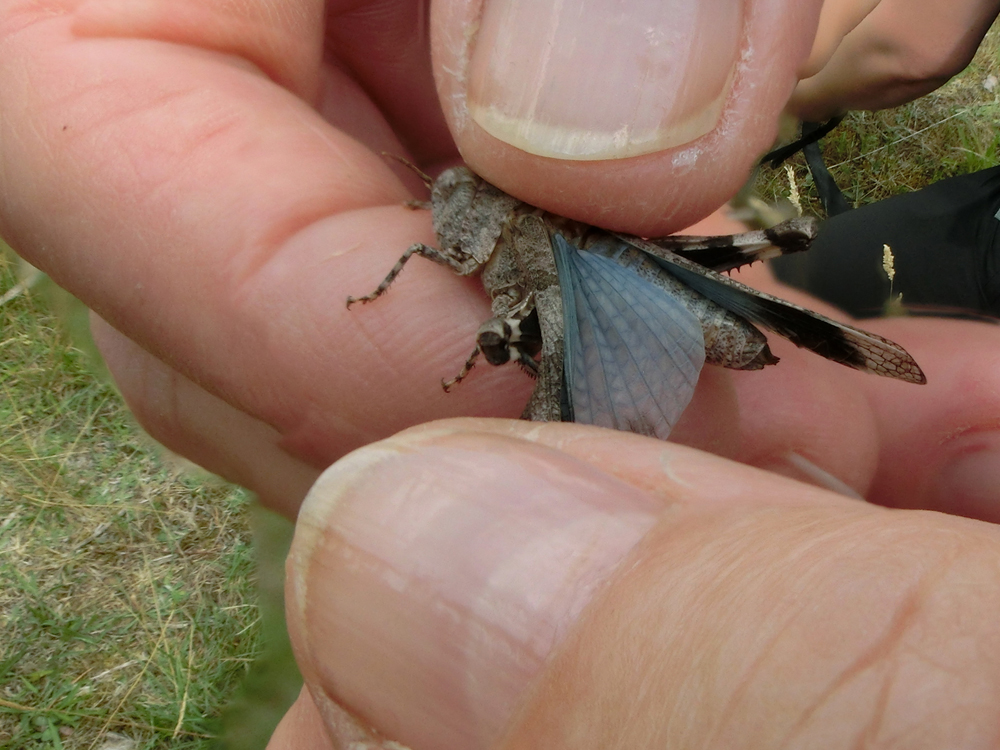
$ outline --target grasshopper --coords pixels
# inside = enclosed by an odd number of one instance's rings
[[[347,305],[370,302],[383,295],[412,255],[420,255],[465,276],[479,274],[492,302],[493,317],[480,326],[474,350],[456,377],[442,384],[446,391],[467,376],[480,356],[494,366],[514,361],[537,381],[522,418],[543,421],[576,421],[666,438],[692,397],[703,363],[753,371],[777,363],[758,324],[830,360],[857,369],[918,384],[927,382],[919,366],[902,347],[880,336],[828,318],[735,281],[722,272],[784,253],[806,250],[817,232],[815,221],[799,217],[767,229],[719,237],[674,236],[650,240],[597,228],[532,207],[492,185],[465,167],[454,167],[433,180],[410,164],[431,190],[431,202],[411,205],[431,210],[439,247],[417,243],[408,248],[378,287],[365,297],[348,297]]]

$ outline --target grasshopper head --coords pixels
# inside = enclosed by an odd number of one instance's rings
[[[521,202],[484,180],[466,167],[456,167],[443,172],[432,185],[432,203],[434,228],[438,236],[440,250],[452,257],[474,259],[476,268],[489,260],[504,227],[510,222],[511,213]]]
[[[433,221],[442,249],[458,248],[464,239],[466,219],[474,207],[478,193],[486,183],[481,178],[466,167],[455,167],[445,171],[434,181],[431,191],[431,200],[433,208]]]

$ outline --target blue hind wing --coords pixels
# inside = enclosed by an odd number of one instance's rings
[[[565,386],[568,403],[574,421],[666,438],[692,397],[704,360],[704,341],[700,322],[686,307],[668,293],[607,257],[579,250],[557,233],[552,238],[564,309]]]

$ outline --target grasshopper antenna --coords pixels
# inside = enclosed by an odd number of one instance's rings
[[[406,158],[387,152],[382,151],[381,154],[384,158],[392,159],[398,162],[415,173],[425,184],[428,188],[432,187],[434,180]]]

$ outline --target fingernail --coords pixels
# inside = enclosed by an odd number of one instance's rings
[[[623,3],[618,0],[486,0],[469,67],[468,107],[472,118],[491,135],[532,154],[572,160],[620,159],[687,144],[713,129],[718,121],[740,61],[743,12],[740,0],[703,3],[675,0]]]
[[[662,514],[663,506],[638,490],[552,449],[518,440],[467,434],[437,437],[422,445],[388,441],[356,452],[331,467],[315,485],[301,511],[289,564],[289,619],[297,636],[297,653],[312,665],[324,696],[348,708],[387,737],[413,747],[468,749],[493,746],[522,693],[597,589]]]
[[[962,436],[951,445],[952,457],[939,473],[934,491],[936,498],[933,505],[934,509],[1000,524],[1000,434],[989,432]]]

